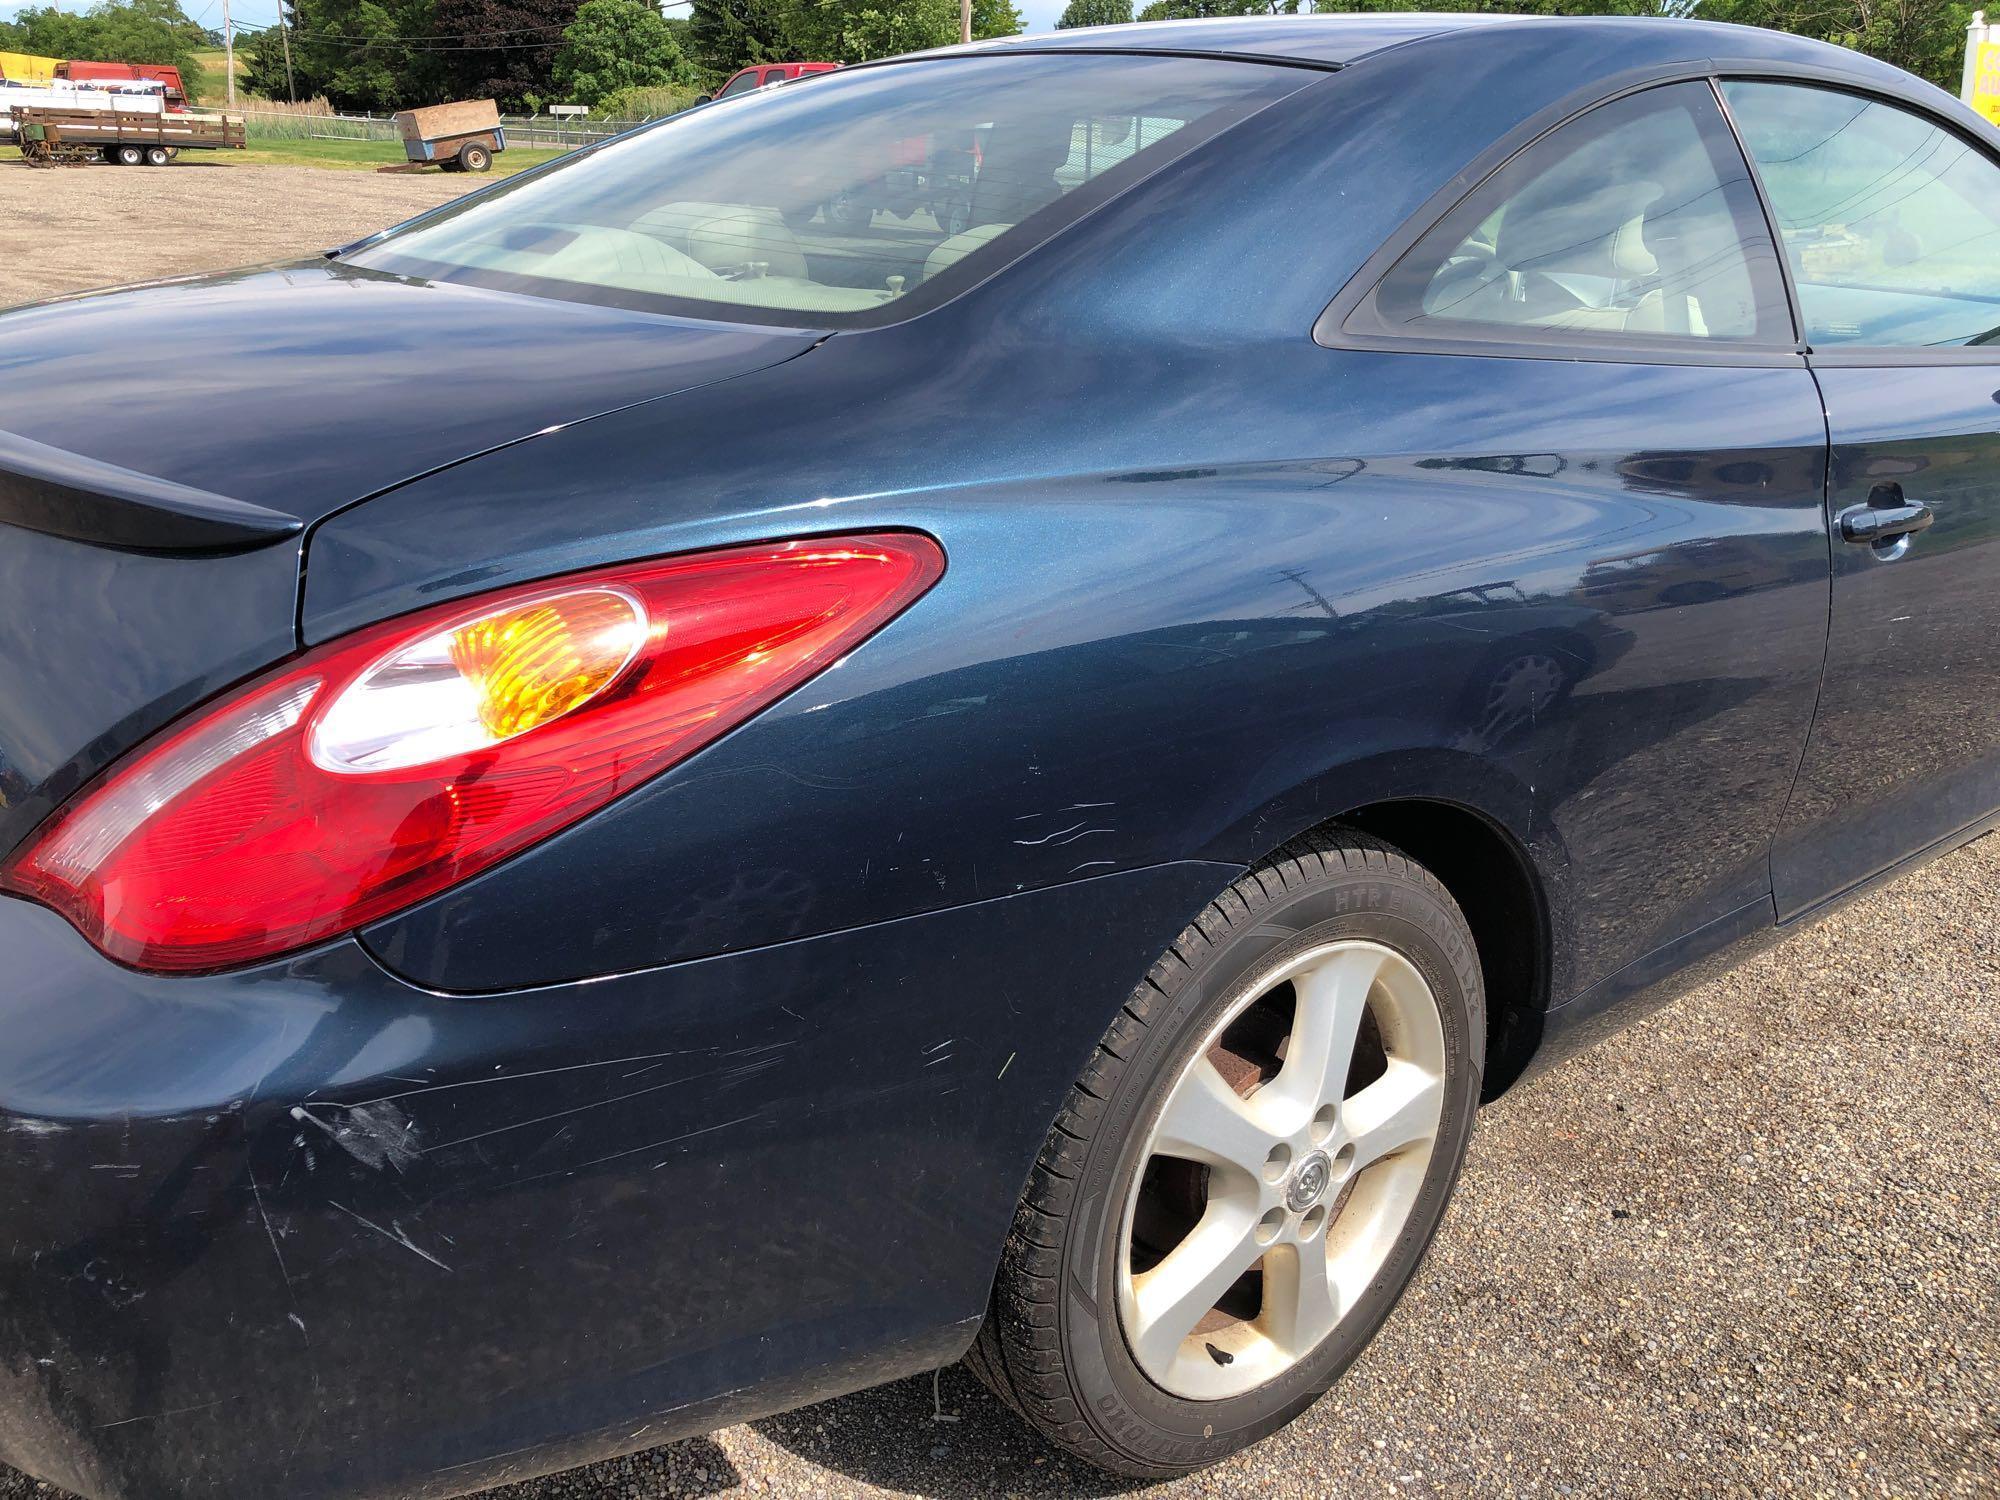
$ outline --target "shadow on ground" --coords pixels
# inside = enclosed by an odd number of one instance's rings
[[[800,1458],[863,1483],[917,1496],[959,1495],[985,1491],[1030,1497],[1112,1496],[1145,1487],[1076,1462],[1046,1444],[959,1365],[930,1376],[922,1376],[850,1395],[750,1424],[756,1433]]]

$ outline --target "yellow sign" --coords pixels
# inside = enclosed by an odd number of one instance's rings
[[[43,83],[53,79],[60,59],[14,52],[0,51],[0,78],[15,82]],[[2000,53],[2000,48],[1995,48],[1996,53]]]
[[[1974,109],[1996,125],[2000,125],[2000,43],[1986,42],[1980,44],[1977,52],[1971,103]]]

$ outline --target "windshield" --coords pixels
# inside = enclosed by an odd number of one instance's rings
[[[824,327],[883,322],[940,300],[1203,137],[1317,76],[1307,71],[1213,59],[1124,55],[1029,55],[942,59],[832,72],[719,100],[487,193],[351,253],[347,262],[387,273],[652,310]]]

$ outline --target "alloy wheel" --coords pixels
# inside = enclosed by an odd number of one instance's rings
[[[1349,939],[1315,947],[1259,975],[1226,1010],[1179,1076],[1152,1126],[1128,1199],[1118,1251],[1118,1305],[1128,1347],[1138,1368],[1161,1389],[1184,1399],[1221,1401],[1283,1376],[1329,1337],[1364,1295],[1406,1226],[1422,1188],[1440,1125],[1445,1094],[1445,1044],[1438,1003],[1410,959],[1381,943]]]

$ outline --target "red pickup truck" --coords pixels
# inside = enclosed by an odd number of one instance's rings
[[[836,70],[842,65],[831,62],[782,62],[744,67],[728,78],[709,98],[718,99],[789,81],[804,76]]]

